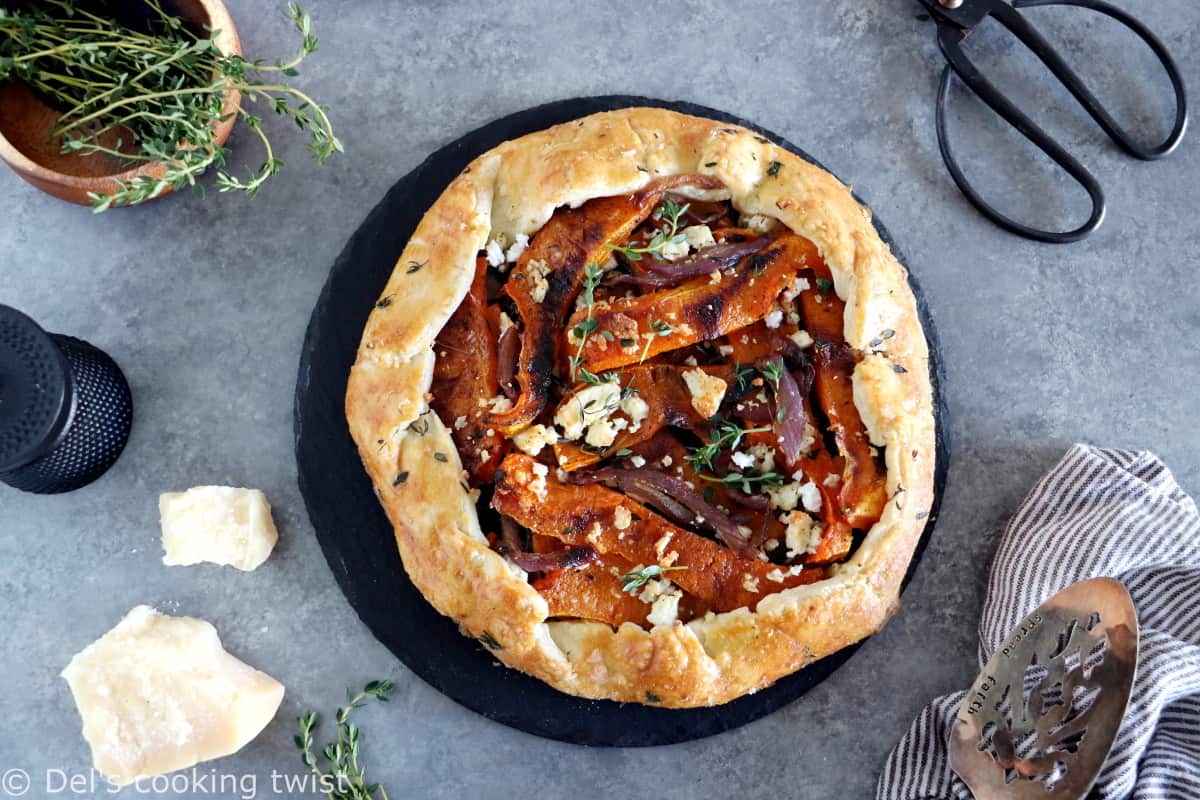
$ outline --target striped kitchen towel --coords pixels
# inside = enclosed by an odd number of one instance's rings
[[[1125,583],[1137,606],[1141,632],[1140,661],[1127,715],[1092,797],[1195,800],[1200,799],[1200,520],[1195,503],[1180,488],[1165,465],[1153,454],[1076,445],[1029,493],[1005,529],[993,563],[979,631],[979,660],[981,667],[1009,631],[1044,600],[1071,583],[1091,577],[1115,577]],[[888,758],[877,787],[877,800],[971,799],[971,793],[949,768],[947,743],[964,691],[939,698],[925,708]]]

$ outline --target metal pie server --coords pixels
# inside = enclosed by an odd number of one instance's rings
[[[1135,606],[1125,586],[1112,578],[1097,578],[1075,583],[1051,597],[1023,620],[998,647],[962,702],[950,739],[950,764],[955,773],[968,785],[977,800],[1063,800],[1084,798],[1093,786],[1109,754],[1127,707],[1137,667],[1139,632]]]

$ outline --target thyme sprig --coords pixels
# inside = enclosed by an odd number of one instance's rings
[[[686,570],[688,566],[671,566],[665,567],[655,564],[634,570],[621,576],[623,590],[630,593],[643,586],[651,580],[662,577],[665,573],[673,571]]]
[[[608,245],[611,249],[622,254],[631,261],[639,261],[647,254],[651,255],[657,260],[662,260],[660,256],[663,249],[668,244],[677,245],[686,241],[686,235],[680,231],[680,221],[690,208],[690,202],[681,205],[668,197],[663,200],[653,213],[654,219],[665,222],[666,226],[657,230],[646,244],[634,240],[624,246]]]
[[[709,441],[702,446],[690,448],[685,458],[697,470],[714,470],[713,460],[723,451],[729,449],[735,449],[740,443],[745,435],[753,433],[768,432],[772,430],[769,426],[746,429],[735,423],[726,421],[719,424],[713,431]]]
[[[296,55],[289,60],[270,63],[221,52],[217,43],[219,31],[198,32],[164,10],[159,0],[140,0],[152,23],[152,33],[143,33],[77,6],[75,0],[42,0],[16,10],[0,9],[0,82],[11,79],[22,81],[61,112],[49,134],[60,139],[63,152],[81,157],[108,156],[131,165],[155,161],[167,166],[163,177],[140,176],[121,183],[114,195],[90,194],[94,211],[144,202],[168,190],[189,186],[202,198],[205,189],[196,180],[210,168],[216,169],[219,192],[239,191],[251,197],[283,166],[259,117],[243,107],[236,113],[260,141],[265,157],[260,167],[241,178],[224,168],[230,150],[215,143],[215,128],[228,119],[223,106],[228,94],[238,92],[249,106],[260,102],[269,110],[292,119],[309,137],[307,148],[319,164],[343,149],[324,108],[303,92],[277,79],[297,76],[300,63],[318,48],[310,17],[295,3],[288,3],[289,17],[302,39]]]
[[[295,746],[301,751],[303,763],[316,776],[320,789],[332,800],[388,800],[387,792],[380,783],[366,783],[366,770],[360,760],[361,731],[350,719],[352,712],[362,707],[371,699],[386,703],[394,687],[393,682],[385,681],[370,681],[358,694],[352,695],[347,691],[348,704],[336,710],[337,739],[324,746],[318,754],[314,749],[314,735],[319,725],[319,715],[311,710],[298,718],[299,733],[294,737]]]
[[[757,483],[761,486],[781,486],[784,482],[784,475],[773,471],[763,472],[732,472],[724,476],[718,476],[701,474],[697,475],[703,480],[728,485],[739,486],[745,494],[753,494],[753,484]]]
[[[573,382],[584,361],[583,352],[590,334],[598,328],[599,322],[593,318],[595,300],[594,293],[603,276],[603,272],[597,264],[593,263],[586,266],[584,271],[581,301],[587,310],[587,317],[571,329],[572,338],[578,339],[575,355],[570,357],[570,377]]]

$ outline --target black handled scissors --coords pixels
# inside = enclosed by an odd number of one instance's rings
[[[982,214],[1004,229],[1029,239],[1051,243],[1068,243],[1082,239],[1100,226],[1105,216],[1106,204],[1103,190],[1093,175],[1003,94],[975,66],[963,51],[962,44],[975,28],[990,16],[1001,23],[1038,57],[1121,149],[1139,160],[1155,160],[1172,152],[1183,138],[1187,124],[1187,97],[1180,71],[1163,43],[1142,23],[1124,11],[1102,0],[1013,0],[1011,5],[1004,0],[918,0],[937,24],[939,46],[948,63],[942,76],[938,92],[936,119],[939,147],[949,172],[964,195]],[[1082,185],[1091,197],[1092,209],[1089,219],[1082,226],[1066,232],[1044,231],[1012,220],[987,203],[965,177],[950,148],[946,127],[946,107],[952,75],[956,75],[984,102]],[[1167,138],[1157,145],[1145,146],[1135,141],[1104,107],[1050,44],[1017,9],[1053,5],[1075,6],[1090,9],[1111,17],[1133,31],[1154,53],[1168,74],[1175,94],[1176,112],[1173,129]]]

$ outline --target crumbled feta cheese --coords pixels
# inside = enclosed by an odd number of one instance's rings
[[[538,259],[528,261],[526,268],[527,277],[530,282],[530,294],[534,302],[540,303],[544,301],[549,286],[547,278],[550,269],[546,261]]]
[[[505,256],[506,261],[512,263],[517,261],[526,249],[529,243],[529,237],[524,234],[517,234],[514,243],[508,250]]]
[[[569,479],[568,473],[560,467],[556,469],[556,478],[559,483],[567,483]]]
[[[755,457],[755,466],[759,471],[764,473],[773,471],[776,465],[775,460],[776,450],[765,443],[758,443],[751,446],[749,449],[750,454]]]
[[[635,468],[639,468],[643,467],[646,463],[646,459],[639,455],[635,455],[630,458],[630,462]]]
[[[685,228],[683,232],[685,236],[687,244],[697,250],[717,244],[708,225],[695,225]]]
[[[777,583],[782,583],[786,577],[784,573],[780,568],[775,568],[766,574],[766,578],[771,581]]]
[[[698,368],[683,371],[682,376],[691,396],[691,402],[696,411],[705,419],[712,417],[718,412],[727,387],[726,380],[710,375]]]
[[[499,328],[498,333],[502,335],[506,330],[514,325],[513,320],[502,310],[499,315]]]
[[[778,223],[775,219],[764,215],[756,214],[750,215],[743,215],[740,221],[741,227],[747,228],[759,233],[767,233],[774,229]]]
[[[684,359],[684,365],[695,367],[698,366],[698,361],[694,355],[691,355]]]
[[[823,480],[823,485],[830,488],[838,486],[841,481],[841,476],[835,473],[832,473]]]
[[[480,463],[483,464],[487,463],[490,459],[491,454],[488,449],[483,449],[479,451]]]
[[[670,544],[672,537],[672,533],[666,533],[655,542],[655,551],[657,559],[660,563],[664,560],[664,556],[666,549]]]
[[[541,424],[535,424],[513,435],[512,440],[516,447],[523,452],[531,456],[537,456],[546,445],[553,445],[558,442],[558,436],[553,428],[549,428]]]
[[[769,312],[764,318],[764,324],[769,329],[775,329],[779,327],[783,320],[783,311],[777,308]]]
[[[609,418],[595,421],[588,426],[585,441],[588,445],[599,448],[603,448],[612,445],[618,433],[629,425],[626,419],[613,419]]]
[[[496,240],[492,240],[487,243],[485,251],[488,265],[492,267],[499,267],[505,263],[504,252],[500,244]]]
[[[466,427],[467,423],[467,419],[465,415],[461,415],[456,417],[453,423],[453,428],[456,430],[461,430]]]
[[[528,487],[540,500],[545,500],[547,496],[547,489],[546,478],[548,474],[548,467],[540,463],[534,463],[531,468],[535,478],[529,482]]]
[[[802,483],[792,482],[779,486],[765,486],[764,490],[770,498],[770,504],[771,508],[783,511],[792,511],[799,505]]]
[[[734,347],[730,345],[718,345],[718,351],[721,356],[726,357],[731,356],[734,351]]]
[[[746,574],[743,577],[742,587],[746,591],[752,593],[758,592],[758,579],[752,575]]]
[[[663,258],[669,261],[675,261],[688,255],[690,248],[686,238],[680,238],[680,241],[669,240],[663,244],[659,251],[659,255]]]
[[[814,341],[810,334],[805,330],[798,330],[789,337],[796,345],[802,349],[808,348],[813,345]]]
[[[647,616],[647,622],[654,626],[667,626],[673,624],[677,619],[679,602],[681,598],[681,592],[676,591],[664,594],[654,601],[650,612]]]
[[[670,455],[666,455],[661,459],[660,464],[665,468],[672,466],[673,460]]]
[[[820,543],[823,527],[802,511],[793,511],[780,516],[780,521],[786,524],[786,536],[787,554],[789,558],[795,558],[815,551]]]
[[[637,595],[638,599],[647,604],[652,603],[660,596],[670,591],[672,587],[671,581],[664,579],[650,579],[643,586],[641,591]],[[632,572],[641,572],[645,567],[639,564]]]
[[[630,423],[629,432],[635,432],[639,430],[641,423],[648,415],[650,410],[648,403],[637,394],[631,393],[621,401],[620,408],[629,418]]]
[[[505,412],[512,408],[512,403],[510,399],[502,395],[498,395],[483,401],[490,411],[497,414]]]
[[[810,288],[810,283],[805,277],[796,276],[785,291],[781,295],[782,300],[786,303],[790,303],[802,292]]]
[[[772,551],[779,547],[779,542],[776,538],[767,539],[764,543],[765,550]]]
[[[632,515],[628,508],[619,505],[614,512],[614,526],[619,530],[624,530],[629,528],[632,522]]]
[[[621,386],[615,382],[606,382],[588,386],[578,391],[570,401],[562,403],[555,416],[554,422],[561,430],[562,439],[576,440],[582,437],[588,427],[603,420],[620,407],[621,401]]]
[[[731,461],[740,469],[746,469],[752,467],[755,461],[754,456],[747,453],[743,453],[739,451],[731,453]]]
[[[800,499],[801,503],[806,510],[815,513],[821,510],[822,501],[819,489],[816,484],[810,481],[804,484],[800,490]]]

